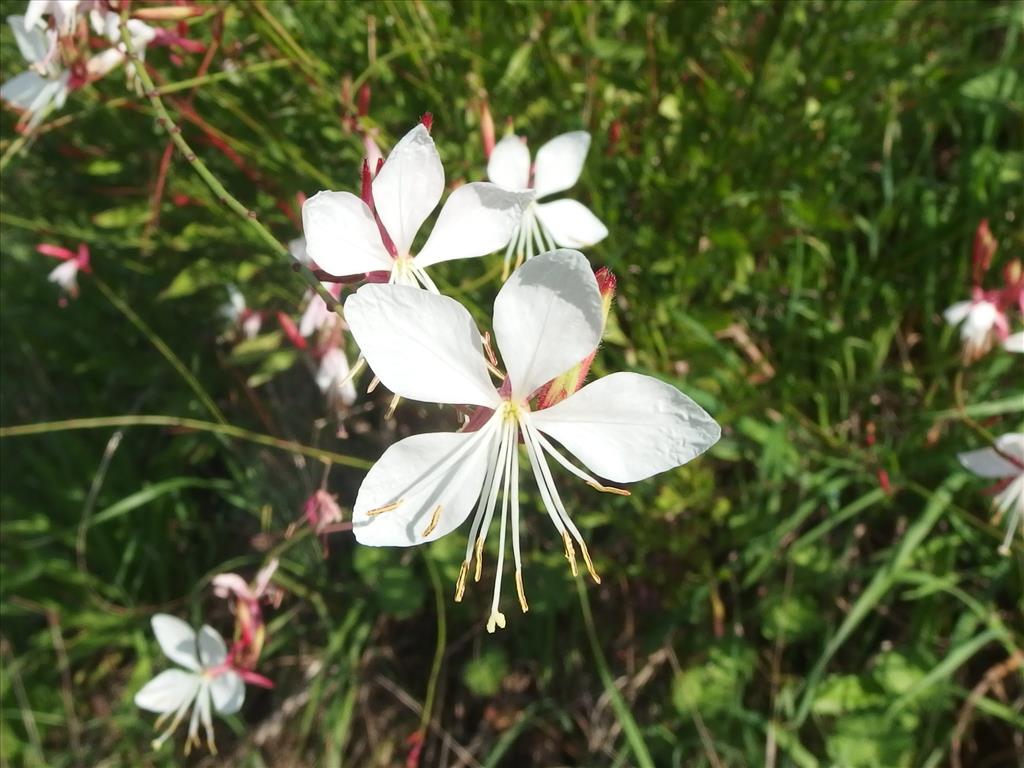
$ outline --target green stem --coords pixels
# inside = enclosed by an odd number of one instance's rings
[[[93,282],[110,302],[118,310],[138,329],[175,369],[187,383],[215,420],[221,424],[229,423],[224,415],[196,378],[169,346],[136,314],[132,308],[119,297],[114,292],[107,284],[94,274]]]
[[[420,744],[425,739],[432,716],[435,696],[446,646],[446,610],[444,593],[437,567],[430,555],[424,550],[424,558],[435,595],[435,603],[437,618],[436,647],[426,692],[418,733]]]
[[[158,115],[158,119],[169,133],[171,139],[193,169],[223,204],[249,224],[261,240],[295,267],[313,290],[323,299],[329,308],[341,315],[339,303],[308,268],[295,262],[286,246],[279,241],[259,220],[255,211],[249,209],[230,193],[202,161],[184,138],[178,125],[174,122],[164,104],[156,87],[143,62],[139,60],[126,29],[122,22],[121,36],[146,94]]]
[[[370,462],[334,452],[255,432],[229,424],[211,422],[188,418],[162,415],[139,415],[130,416],[94,417],[0,427],[0,439],[27,436],[62,431],[140,426],[174,427],[223,435],[328,462],[366,470],[371,466]]]
[[[638,726],[615,683],[603,654],[594,624],[585,583],[582,576],[578,575],[575,579],[586,631],[600,678],[631,749],[640,768],[655,768],[655,764],[648,750]]]

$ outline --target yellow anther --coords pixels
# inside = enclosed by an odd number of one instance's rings
[[[484,540],[482,537],[478,537],[475,548],[476,564],[474,577],[474,581],[479,582],[482,576],[482,559]]]
[[[589,573],[595,583],[600,584],[601,580],[594,567],[587,548],[585,544],[581,541],[580,543],[581,551]]]
[[[436,528],[440,519],[442,509],[442,505],[438,505],[433,511],[431,519],[428,525],[422,533],[422,538],[427,538]]]
[[[574,577],[578,574],[574,547],[568,532],[563,530],[562,534],[566,557],[569,562],[571,572]]]
[[[404,501],[400,499],[400,500],[384,506],[370,510],[366,513],[367,517],[373,517],[393,510],[399,507]]]
[[[379,384],[380,382],[379,378],[375,375],[371,380],[367,388],[367,395],[373,392]]]
[[[390,403],[385,416],[385,420],[390,420],[393,416],[397,407],[401,400],[401,395],[394,395]]]
[[[529,611],[529,607],[527,602],[523,585],[521,570],[517,569],[515,572],[516,586],[522,612],[525,613]]]
[[[601,485],[602,484],[588,482],[589,486],[601,492],[624,496],[629,496],[632,494],[628,490],[619,488]]]
[[[503,613],[497,611],[493,611],[489,618],[486,627],[488,632],[493,634],[497,628],[505,629],[506,625],[506,619]]]
[[[469,561],[464,561],[461,566],[456,585],[456,590],[454,598],[455,602],[461,602],[463,598],[469,569]]]

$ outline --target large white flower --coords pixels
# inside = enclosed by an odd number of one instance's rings
[[[490,155],[487,170],[488,178],[503,188],[515,190],[534,189],[538,198],[525,209],[520,224],[507,246],[505,257],[505,273],[509,273],[513,252],[516,257],[516,266],[538,253],[559,247],[578,248],[590,246],[604,239],[608,233],[607,228],[587,207],[575,200],[563,199],[539,203],[540,198],[569,189],[578,181],[591,140],[589,132],[575,131],[557,136],[542,146],[537,153],[531,176],[530,153],[523,138],[509,134],[498,143]]]
[[[359,490],[353,513],[354,532],[360,543],[377,546],[410,546],[432,541],[454,530],[475,510],[456,593],[460,601],[475,548],[476,580],[480,580],[483,546],[501,493],[498,567],[488,631],[506,625],[498,604],[506,538],[511,530],[517,589],[523,611],[528,610],[521,577],[518,440],[522,438],[548,516],[561,536],[571,568],[576,569],[574,539],[593,577],[598,580],[585,545],[561,500],[547,462],[548,456],[596,489],[618,493],[574,465],[552,444],[555,439],[596,475],[615,482],[633,482],[686,463],[713,445],[721,435],[719,425],[701,408],[675,388],[656,379],[632,373],[615,373],[589,384],[548,409],[531,411],[530,400],[539,388],[589,355],[600,341],[603,317],[602,301],[597,282],[584,256],[577,251],[561,250],[539,255],[515,271],[495,299],[493,325],[498,348],[508,371],[507,380],[499,390],[490,379],[479,332],[465,307],[452,299],[399,285],[365,285],[345,302],[346,319],[370,367],[385,386],[404,398],[436,403],[477,405],[493,411],[483,426],[474,432],[419,434],[393,444],[369,471]]]
[[[976,475],[999,480],[999,492],[993,497],[993,504],[1000,515],[1006,515],[1007,532],[1000,549],[1001,554],[1008,554],[1010,544],[1024,514],[1024,433],[1008,433],[997,438],[994,449],[990,447],[958,454],[960,463]]]
[[[211,714],[211,710],[227,715],[239,711],[244,701],[245,685],[242,677],[229,665],[227,648],[221,635],[209,625],[203,625],[198,634],[185,622],[171,615],[157,614],[152,619],[152,629],[165,655],[182,668],[165,670],[148,682],[134,697],[135,704],[142,709],[160,714],[156,727],[160,727],[165,718],[172,717],[169,727],[153,743],[153,748],[158,749],[177,727],[194,702],[186,745],[186,755],[192,746],[201,744],[199,733],[200,721],[205,729],[210,750],[216,752]]]
[[[38,22],[27,26],[25,16],[12,15],[6,18],[13,33],[20,52],[31,68],[6,81],[0,88],[0,97],[24,113],[22,118],[28,130],[34,129],[43,119],[51,108],[60,108],[65,103],[69,89],[70,73],[61,68],[54,55],[57,43],[57,31],[40,27]]]
[[[425,245],[414,255],[411,251],[416,234],[441,199],[445,181],[443,166],[428,130],[420,123],[399,141],[372,182],[372,206],[349,192],[321,191],[303,204],[302,215],[308,256],[330,275],[342,277],[374,272],[388,272],[389,282],[425,288],[437,294],[437,287],[424,269],[444,261],[482,256],[506,246],[524,209],[533,198],[533,192],[511,192],[487,182],[465,184],[450,194]]]

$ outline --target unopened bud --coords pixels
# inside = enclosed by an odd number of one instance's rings
[[[202,15],[208,10],[197,3],[191,5],[182,5],[132,8],[131,15],[135,18],[147,21],[175,21]]]
[[[369,109],[371,93],[371,89],[369,83],[364,83],[360,88],[357,108],[359,117],[366,117],[369,113]]]
[[[424,126],[428,132],[428,133],[432,131],[432,127],[433,119],[432,113],[426,112],[421,116],[420,121]]]
[[[301,350],[307,348],[307,341],[300,333],[295,323],[289,315],[279,311],[276,315],[279,325],[286,336],[295,347]]]
[[[495,145],[495,128],[493,118],[490,110],[488,101],[486,97],[482,97],[480,101],[480,128],[481,136],[485,157],[489,158]]]
[[[972,271],[974,283],[979,285],[985,273],[989,268],[993,257],[998,247],[998,242],[991,233],[987,219],[983,219],[979,224],[975,233],[972,258]]]

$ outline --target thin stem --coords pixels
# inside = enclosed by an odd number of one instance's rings
[[[328,462],[361,469],[369,469],[372,463],[357,458],[252,431],[229,424],[211,422],[188,418],[162,415],[140,415],[130,416],[92,417],[0,427],[0,439],[75,430],[138,426],[171,427],[223,435]]]
[[[601,680],[638,765],[642,768],[654,768],[655,764],[644,742],[638,726],[615,683],[601,649],[595,628],[585,584],[581,575],[575,579],[586,631]]]
[[[118,310],[138,329],[175,369],[186,382],[216,421],[221,424],[229,423],[224,415],[196,378],[169,346],[136,314],[132,308],[119,297],[114,292],[102,279],[94,275],[93,282],[110,302]]]
[[[143,85],[145,93],[158,115],[158,120],[165,128],[179,150],[194,170],[223,204],[249,224],[261,240],[290,263],[294,263],[288,248],[277,239],[259,220],[255,211],[249,209],[230,193],[202,161],[183,137],[179,126],[175,124],[163,102],[157,89],[144,64],[138,57],[133,47],[126,27],[122,22],[121,37],[127,49],[130,61],[134,63],[139,78]],[[307,267],[300,266],[299,272],[307,282],[325,302],[329,308],[341,315],[339,303]]]
[[[418,730],[418,743],[423,744],[432,716],[437,686],[440,674],[447,640],[445,598],[443,588],[437,567],[427,550],[424,550],[424,558],[435,596],[435,606],[437,617],[436,645]]]

